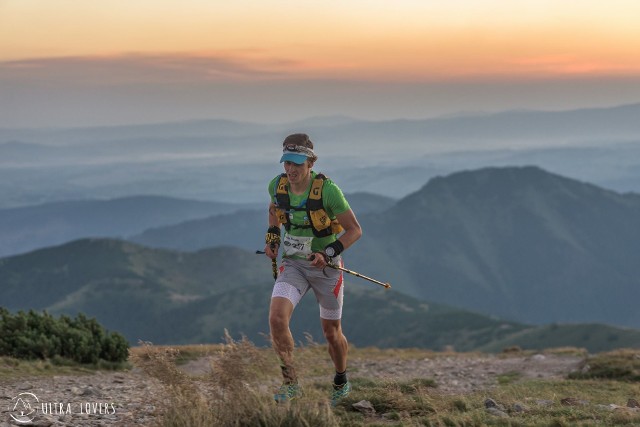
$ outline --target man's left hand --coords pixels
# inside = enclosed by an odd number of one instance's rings
[[[327,266],[328,262],[329,259],[327,255],[322,252],[314,252],[307,258],[311,261],[311,265],[318,268],[323,269]]]

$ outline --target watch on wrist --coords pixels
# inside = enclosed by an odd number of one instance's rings
[[[333,258],[341,254],[344,249],[344,247],[342,243],[338,240],[335,241],[327,245],[324,250],[325,253],[328,257]]]

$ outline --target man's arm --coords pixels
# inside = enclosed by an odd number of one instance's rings
[[[269,206],[268,215],[268,223],[269,227],[274,226],[278,226],[280,225],[276,214],[276,207],[275,205],[272,201]]]
[[[350,209],[340,214],[336,215],[336,218],[345,231],[339,238],[337,241],[342,245],[343,250],[348,248],[360,238],[362,234],[362,230],[360,225],[357,220],[353,211]],[[319,268],[324,268],[327,264],[325,257],[319,254],[314,254],[310,258],[312,265]]]
[[[342,244],[345,249],[349,248],[352,244],[356,242],[362,235],[362,231],[361,227],[356,218],[355,215],[351,209],[350,209],[336,216],[336,218],[345,231],[343,235],[338,239]]]

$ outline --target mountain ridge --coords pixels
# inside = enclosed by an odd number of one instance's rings
[[[132,136],[146,136],[145,131],[154,128],[165,130],[175,127],[182,127],[186,129],[194,125],[198,126],[202,129],[196,135],[206,132],[220,132],[236,134],[237,130],[245,128],[245,135],[248,124],[250,132],[254,132],[258,129],[271,128],[278,128],[303,125],[322,126],[332,126],[349,122],[376,123],[392,123],[405,122],[410,123],[430,121],[448,121],[463,118],[493,118],[505,115],[513,117],[534,114],[543,116],[556,117],[560,114],[571,116],[587,115],[600,115],[604,113],[610,113],[612,117],[619,118],[623,115],[634,115],[640,108],[640,103],[626,103],[611,106],[575,108],[550,110],[536,109],[513,109],[494,112],[464,112],[420,118],[402,118],[382,120],[361,119],[350,116],[340,115],[331,115],[315,116],[289,122],[265,123],[226,119],[198,119],[115,125],[60,128],[40,128],[42,129],[0,127],[0,131],[7,132],[6,136],[0,135],[4,139],[19,139],[20,132],[30,135],[44,135],[54,133],[78,134],[88,131],[93,131],[104,134],[111,130],[117,130],[132,132]],[[33,137],[29,139],[38,139]]]
[[[421,189],[403,199],[387,212],[387,217],[363,218],[363,251],[354,251],[352,258],[355,266],[372,265],[375,274],[380,274],[392,264],[410,272],[402,277],[409,283],[404,291],[415,296],[428,296],[435,301],[492,313],[530,323],[587,321],[587,312],[596,315],[592,320],[603,321],[610,314],[618,325],[639,326],[640,319],[628,303],[628,296],[635,290],[634,279],[639,272],[640,199],[636,194],[624,195],[549,173],[537,167],[486,168],[476,171],[455,173],[443,178],[434,178]],[[371,262],[369,252],[380,245],[388,248],[388,261]],[[584,311],[570,306],[573,297],[587,294]],[[599,293],[615,300],[602,307],[597,302]],[[554,292],[562,303],[549,303]],[[614,291],[605,286],[613,282],[620,288]],[[543,318],[535,313],[551,314],[554,318]],[[387,218],[403,218],[395,225]],[[375,229],[377,233],[366,233],[366,227]]]
[[[237,211],[242,209],[255,208],[257,204],[236,204],[183,199],[163,196],[141,195],[101,200],[73,200],[47,203],[24,207],[0,209],[0,233],[3,237],[0,243],[0,256],[16,254],[85,237],[112,237],[123,238],[141,232],[147,228],[173,224],[184,221]]]
[[[156,344],[187,344],[223,342],[226,329],[234,336],[245,335],[254,342],[268,345],[268,310],[271,291],[270,263],[263,257],[236,248],[222,247],[188,253],[150,248],[115,239],[83,239],[59,246],[0,259],[0,305],[11,310],[33,309],[73,315],[80,312],[95,318],[108,329],[120,332],[131,342],[150,341]],[[429,348],[439,350],[450,348],[465,351],[506,346],[524,333],[533,334],[538,328],[417,299],[392,290],[383,290],[347,277],[345,287],[344,328],[352,344],[360,346]],[[614,348],[604,337],[616,336],[615,346],[640,346],[640,331],[631,331],[600,325],[602,333],[590,335],[584,330],[555,325],[550,332],[545,330],[546,340],[538,338],[534,345],[542,346],[558,337],[567,345],[575,345],[595,351]],[[293,313],[292,330],[296,339],[304,342],[306,333],[320,340],[317,302],[307,296]]]

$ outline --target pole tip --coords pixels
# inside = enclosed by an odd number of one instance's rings
[[[391,288],[391,284],[388,282],[386,283],[384,283],[385,290],[386,289],[387,289]]]

